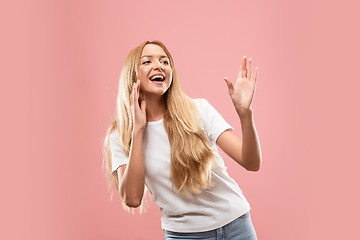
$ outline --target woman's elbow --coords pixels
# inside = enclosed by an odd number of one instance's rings
[[[124,192],[122,192],[121,197],[122,200],[125,205],[131,208],[136,208],[140,206],[141,204],[142,198],[142,194],[141,196],[137,196],[132,194],[127,194]]]
[[[143,194],[136,193],[129,191],[131,192],[126,191],[126,190],[122,185],[120,188],[120,195],[122,200],[125,205],[131,208],[136,208],[140,206],[142,200]]]
[[[136,208],[140,206],[141,204],[141,200],[127,199],[125,198],[124,202],[126,206],[127,206],[131,208]]]
[[[247,168],[248,171],[251,171],[256,172],[260,170],[260,165],[256,166],[254,166],[250,168]]]
[[[260,170],[261,164],[261,159],[258,163],[254,164],[251,165],[246,167],[246,170],[256,172]]]

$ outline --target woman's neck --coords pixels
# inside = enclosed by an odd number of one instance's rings
[[[151,122],[160,120],[164,118],[165,108],[166,110],[165,98],[164,96],[160,96],[154,97],[146,96],[146,112],[147,122]]]

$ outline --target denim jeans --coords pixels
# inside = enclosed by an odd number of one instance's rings
[[[163,230],[165,236],[165,240],[182,239],[188,239],[188,240],[192,239],[215,240],[256,240],[257,238],[256,233],[251,220],[250,212],[248,212],[231,222],[222,227],[213,230],[202,232],[181,233]]]

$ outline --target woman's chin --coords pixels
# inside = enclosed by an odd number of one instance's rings
[[[151,84],[153,85],[151,89],[151,92],[155,94],[159,94],[161,95],[165,93],[167,91],[168,87],[167,83],[165,82],[159,82]]]
[[[160,87],[157,89],[151,89],[150,91],[146,91],[145,94],[147,96],[161,96],[165,94],[168,89],[166,88],[160,88]]]
[[[141,91],[145,93],[146,97],[148,95],[156,96],[160,96],[165,94],[168,89],[169,84],[168,81],[164,81],[162,82],[150,82],[147,84],[142,86],[142,87]]]

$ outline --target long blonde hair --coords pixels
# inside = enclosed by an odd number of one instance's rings
[[[214,160],[214,154],[209,141],[206,135],[199,125],[199,115],[195,105],[192,99],[186,95],[182,89],[174,64],[171,54],[162,42],[156,40],[154,41],[146,41],[130,51],[126,59],[120,75],[117,99],[117,107],[115,116],[106,133],[103,150],[103,169],[105,169],[109,189],[112,197],[114,189],[119,191],[119,182],[118,177],[112,175],[112,164],[109,137],[113,130],[118,131],[120,137],[119,143],[126,155],[129,156],[131,141],[131,135],[133,127],[133,120],[131,111],[130,96],[133,84],[138,78],[138,74],[137,69],[140,63],[141,54],[145,45],[150,44],[155,44],[161,47],[169,58],[173,73],[173,81],[169,88],[165,94],[166,106],[163,123],[169,139],[171,150],[170,177],[173,184],[180,193],[185,195],[189,192],[197,194],[208,187],[212,186],[211,175],[212,166],[218,166]],[[139,210],[142,211],[143,207],[144,197]],[[123,204],[125,209],[132,210],[124,204]],[[144,196],[146,198],[146,190]]]

